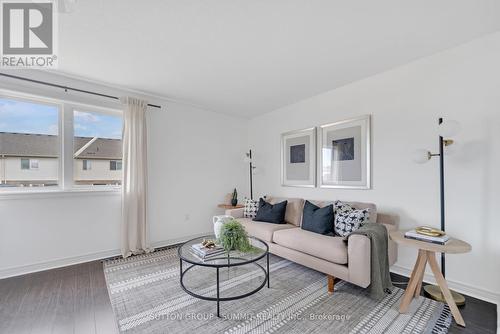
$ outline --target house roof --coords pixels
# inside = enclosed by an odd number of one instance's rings
[[[24,157],[57,157],[59,154],[58,136],[41,134],[32,134],[16,133],[0,132],[0,155]],[[122,141],[119,139],[98,138],[76,158],[83,159],[116,159],[118,160],[122,158]],[[74,146],[74,153],[80,149],[92,139],[92,137],[75,137]]]
[[[80,154],[77,158],[83,158],[106,159],[122,159],[122,140],[116,139],[99,138],[95,141]],[[75,137],[74,148],[74,152],[78,151],[81,148],[93,138],[91,137]]]

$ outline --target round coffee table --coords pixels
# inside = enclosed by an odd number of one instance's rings
[[[205,239],[216,239],[214,235],[208,235],[187,241],[178,248],[178,253],[180,261],[180,284],[183,290],[190,295],[199,299],[217,302],[217,317],[220,317],[220,301],[229,301],[244,298],[256,293],[266,285],[269,289],[269,249],[267,244],[263,241],[254,237],[248,237],[253,248],[250,252],[233,251],[227,252],[203,259],[196,255],[192,250],[192,245],[201,243]],[[227,268],[229,274],[230,268],[238,268],[242,270],[254,270],[248,273],[254,275],[253,271],[261,272],[262,278],[257,277],[258,282],[255,287],[246,288],[243,293],[227,296],[221,296],[220,272],[222,268]],[[214,268],[216,272],[216,296],[210,296],[211,287],[206,287],[199,292],[190,287],[186,286],[186,282],[192,274],[192,279],[199,279],[200,275],[196,275],[192,269],[197,267]],[[264,258],[266,256],[266,268],[257,262]],[[184,270],[183,262],[189,263]]]

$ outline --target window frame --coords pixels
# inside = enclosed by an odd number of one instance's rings
[[[21,170],[38,170],[39,168],[39,159],[24,158],[22,157],[20,158],[21,164]],[[27,162],[27,165],[24,165],[23,162]]]
[[[32,170],[38,170],[39,168],[39,159],[30,159],[32,158],[28,159],[29,161],[29,169]]]
[[[92,170],[92,165],[91,160],[87,159],[82,159],[82,170],[86,171],[91,170]]]
[[[21,156],[20,160],[21,164],[21,170],[30,170],[30,159],[28,158],[22,158]],[[27,162],[27,165],[23,164],[23,163]]]
[[[116,193],[121,192],[122,185],[76,185],[73,180],[74,166],[74,111],[92,112],[123,117],[122,110],[113,108],[69,101],[63,99],[51,98],[31,94],[0,89],[0,98],[7,99],[36,104],[43,104],[57,107],[58,111],[58,156],[59,160],[58,167],[57,186],[43,187],[12,187],[0,188],[0,199],[3,195],[16,194],[56,193],[60,192],[67,193],[81,193],[97,191],[112,192]],[[29,165],[31,170],[31,158],[25,158],[30,160]]]
[[[69,136],[69,132],[71,132],[71,150],[68,152],[71,162],[67,162],[65,166],[69,166],[71,163],[71,169],[67,171],[66,175],[70,177],[65,178],[65,184],[71,184],[71,189],[82,190],[92,189],[99,190],[121,190],[121,184],[119,185],[111,184],[113,185],[80,185],[74,184],[73,170],[74,158],[73,160],[74,151],[73,147],[74,143],[74,115],[75,111],[101,114],[114,116],[118,116],[123,118],[123,112],[122,110],[106,108],[94,106],[85,105],[74,103],[69,103],[65,105],[65,109],[64,113],[67,120],[71,119],[70,131],[67,131]],[[89,161],[92,165],[91,159],[84,159]]]
[[[123,165],[122,160],[110,160],[110,171],[122,171],[123,169]],[[112,168],[113,164],[113,162],[115,167],[114,169]],[[117,167],[119,166],[120,168]]]

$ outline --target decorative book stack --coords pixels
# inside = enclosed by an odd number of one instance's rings
[[[206,247],[201,243],[197,243],[199,244],[193,244],[191,247],[194,254],[202,259],[204,259],[224,253],[224,248],[221,246],[210,247]]]
[[[410,230],[405,233],[405,238],[417,240],[427,242],[443,245],[449,240],[449,236],[448,235],[436,236],[430,236],[419,233],[415,230]]]

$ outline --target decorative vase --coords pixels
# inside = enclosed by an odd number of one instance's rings
[[[234,217],[227,215],[223,215],[219,216],[214,216],[213,219],[214,228],[214,232],[216,239],[219,239],[222,227],[226,222],[231,220]]]
[[[234,206],[236,206],[238,202],[238,200],[236,199],[232,199],[231,201],[231,205]]]

